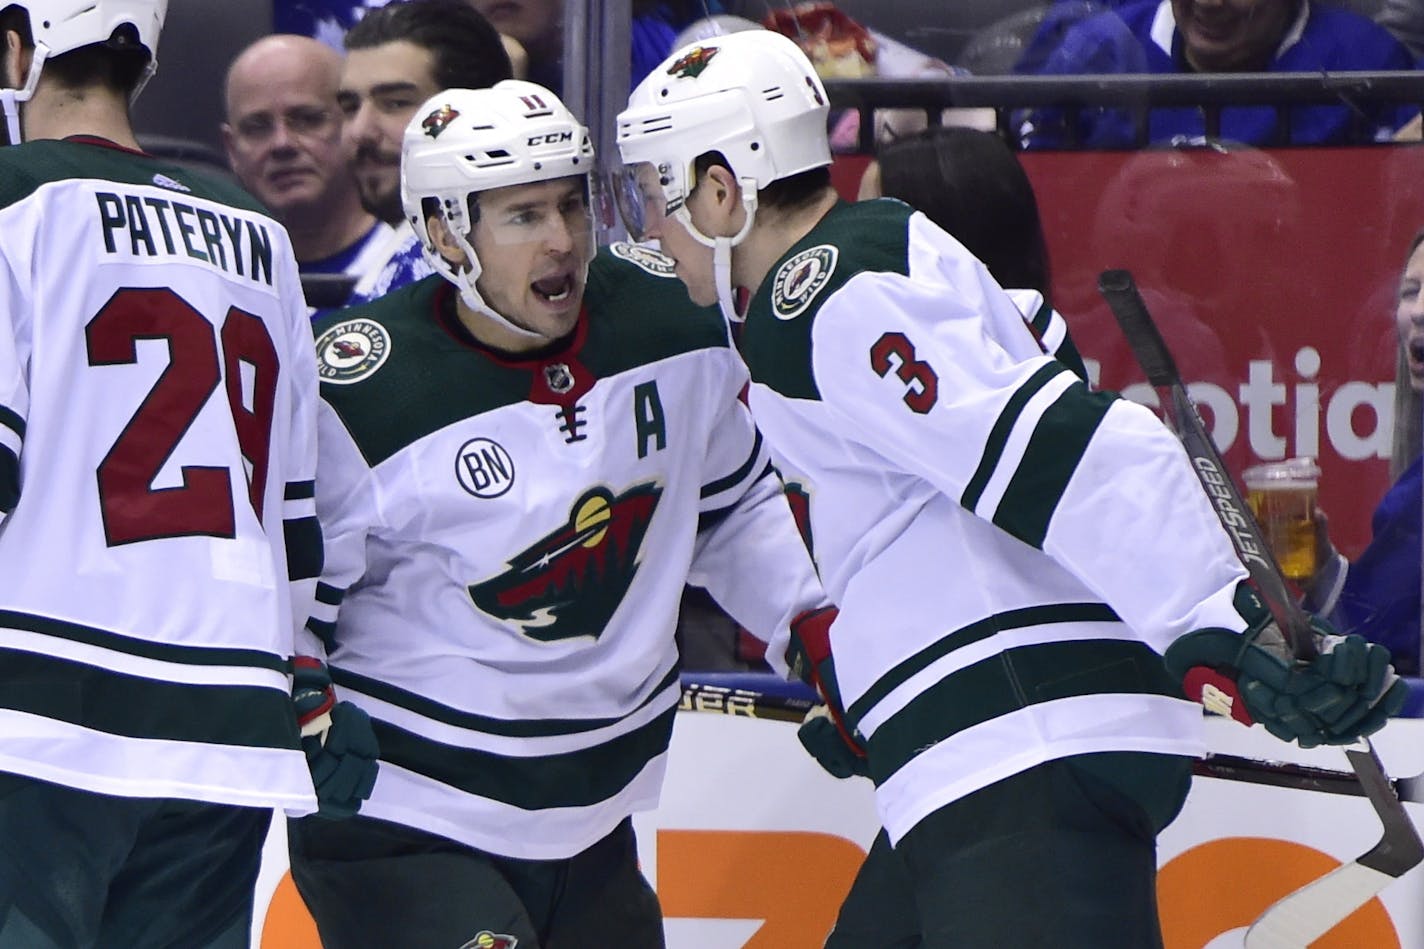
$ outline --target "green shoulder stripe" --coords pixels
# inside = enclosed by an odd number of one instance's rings
[[[44,184],[68,180],[91,179],[124,184],[147,185],[222,203],[231,207],[265,215],[269,213],[247,192],[215,175],[210,175],[148,156],[117,148],[80,142],[45,140],[0,149],[0,208],[7,207],[27,197]]]
[[[812,327],[819,308],[859,272],[908,273],[908,221],[913,210],[901,202],[888,199],[855,203],[838,202],[809,235],[796,244],[773,266],[751,300],[739,347],[755,380],[790,398],[817,399],[821,397],[812,374],[811,345]]]
[[[530,373],[488,359],[478,350],[454,338],[440,323],[437,310],[451,285],[439,275],[431,275],[370,302],[337,311],[319,321],[314,328],[322,398],[338,413],[368,464],[373,467],[425,436],[467,418],[523,401],[530,391]]]
[[[581,354],[584,364],[599,377],[608,377],[652,362],[703,349],[725,348],[729,345],[726,325],[717,307],[702,307],[692,303],[682,282],[673,276],[658,273],[656,267],[672,263],[650,248],[638,247],[636,253],[628,248],[638,245],[616,245],[601,249],[590,267],[584,302],[590,321],[588,340]]]

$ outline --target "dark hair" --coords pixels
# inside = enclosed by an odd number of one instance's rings
[[[399,41],[409,42],[432,52],[435,85],[440,89],[461,88],[475,89],[486,88],[514,76],[508,55],[497,31],[483,16],[463,0],[395,0],[389,4],[370,11],[346,33],[344,44],[347,50],[369,48]]]
[[[806,170],[772,182],[758,192],[758,208],[793,210],[815,203],[831,184],[829,166]],[[694,162],[694,172],[699,183],[712,165],[719,165],[735,172],[723,154],[718,151],[710,151],[699,156]]]
[[[130,24],[122,24],[107,41],[80,47],[47,59],[43,67],[45,77],[67,88],[79,88],[91,85],[101,85],[123,94],[130,93],[143,75],[151,59],[151,52],[139,42],[137,30]],[[17,5],[12,4],[0,10],[0,35],[12,30],[19,35],[22,46],[33,49],[34,42],[28,13]]]
[[[1015,153],[999,136],[970,127],[934,127],[880,146],[879,157],[882,195],[899,199],[917,209],[958,240],[985,265],[997,282],[1005,288],[1033,289],[1048,297],[1050,278],[1047,248],[1033,187]]]

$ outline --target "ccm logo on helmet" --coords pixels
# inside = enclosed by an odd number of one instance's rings
[[[533,136],[527,139],[527,146],[534,147],[541,145],[557,144],[571,141],[573,137],[572,131],[562,131],[564,132],[551,133]]]

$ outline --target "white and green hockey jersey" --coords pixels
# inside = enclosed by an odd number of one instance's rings
[[[1148,410],[1108,393],[1095,393],[1040,346],[1013,303],[959,243],[902,203],[885,200],[837,206],[774,266],[751,302],[740,345],[753,377],[749,403],[789,487],[807,492],[814,553],[828,594],[841,610],[831,634],[840,688],[851,719],[866,737],[881,819],[894,842],[932,810],[1050,758],[1105,751],[1202,754],[1201,708],[1182,699],[1158,655],[1177,637],[1199,626],[1245,627],[1231,600],[1244,572],[1175,439]]]
[[[703,586],[744,626],[769,641],[772,661],[784,654],[792,617],[825,601],[764,444],[739,396],[748,378],[716,311],[693,308],[665,258],[642,248],[616,244],[593,261],[579,324],[569,339],[515,360],[477,345],[455,318],[453,287],[436,275],[320,324],[317,359],[323,379],[317,507],[328,540],[320,622],[339,695],[371,713],[381,746],[380,776],[362,815],[403,823],[494,853],[529,859],[567,858],[593,844],[632,812],[657,802],[679,688],[674,629],[685,583]]]
[[[316,804],[290,701],[289,665],[296,632],[311,613],[322,548],[313,499],[317,387],[308,320],[287,235],[247,194],[101,140],[83,139],[0,148],[0,553],[0,769],[109,795],[182,798],[310,813]]]

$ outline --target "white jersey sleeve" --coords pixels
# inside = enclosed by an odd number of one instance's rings
[[[1245,574],[1176,440],[1148,410],[1108,393],[1093,393],[1037,345],[1017,308],[969,255],[949,256],[942,242],[914,241],[912,220],[910,274],[860,272],[820,308],[812,339],[813,370],[823,399],[844,421],[846,436],[880,454],[888,467],[920,476],[973,513],[1049,554],[1100,595],[1158,651],[1189,630],[1210,625],[1240,630],[1244,623],[1231,605],[1235,585]],[[1165,574],[1179,580],[1164,589],[1159,578]]]
[[[748,379],[744,364],[728,350],[720,388],[709,396],[723,406],[712,428],[704,471],[728,473],[702,486],[701,523],[688,582],[705,588],[735,620],[768,644],[767,660],[778,673],[788,675],[785,659],[791,620],[802,612],[828,605],[789,505],[780,479],[772,468],[768,450],[745,404],[738,397]]]

